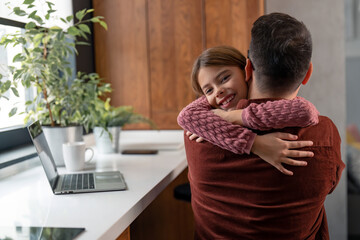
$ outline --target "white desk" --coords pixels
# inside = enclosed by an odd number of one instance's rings
[[[172,150],[160,150],[157,155],[134,156],[117,154],[111,154],[105,155],[95,154],[96,170],[118,170],[123,173],[129,190],[111,192],[64,195],[53,195],[42,167],[37,167],[0,181],[0,226],[11,226],[15,225],[30,226],[65,227],[85,227],[85,232],[80,235],[79,239],[114,239],[119,236],[156,197],[159,193],[181,173],[187,167],[185,151],[183,147]],[[122,131],[121,140],[124,144],[127,137],[133,145],[135,138],[149,147],[151,144],[166,143],[167,148],[171,142],[179,146],[183,143],[183,131],[171,130],[167,131]],[[60,172],[65,170],[60,168]]]

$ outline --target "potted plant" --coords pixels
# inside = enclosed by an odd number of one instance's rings
[[[10,66],[9,69],[12,75],[11,85],[8,81],[3,84],[1,93],[11,89],[16,96],[16,86],[21,83],[27,88],[31,86],[37,90],[34,99],[26,102],[25,122],[37,119],[44,125],[48,125],[49,129],[45,127],[44,132],[57,165],[63,165],[61,146],[62,142],[82,140],[82,129],[89,119],[89,109],[99,96],[110,91],[110,85],[103,83],[96,73],[79,73],[75,74],[69,63],[69,58],[77,53],[76,46],[81,44],[86,45],[80,38],[87,39],[91,33],[90,28],[85,24],[90,22],[99,23],[107,30],[107,26],[102,17],[97,16],[86,19],[84,18],[94,10],[86,9],[79,11],[74,16],[58,17],[67,27],[52,26],[48,28],[49,20],[56,17],[52,15],[57,11],[53,8],[54,4],[48,1],[44,2],[45,13],[44,17],[34,9],[34,0],[25,0],[20,6],[12,7],[13,13],[26,19],[25,31],[6,35],[2,37],[0,44],[6,47],[10,46],[21,45],[23,49],[13,59],[13,63],[20,63],[19,67]],[[14,106],[9,115],[14,115],[17,110]],[[49,131],[56,131],[56,133],[49,133]]]
[[[110,105],[110,98],[107,98],[106,101],[98,100],[91,110],[92,115],[89,128],[93,128],[96,146],[100,153],[115,153],[119,152],[119,139],[121,130],[123,126],[127,124],[142,123],[146,123],[153,127],[155,126],[152,121],[138,113],[135,113],[133,107],[129,106],[123,106],[115,107]]]

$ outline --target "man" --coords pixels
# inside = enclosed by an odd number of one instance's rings
[[[298,135],[298,140],[312,140],[314,144],[306,149],[315,153],[313,158],[302,158],[308,163],[307,167],[299,168],[287,167],[295,172],[294,176],[286,176],[278,171],[254,154],[246,155],[237,155],[208,143],[198,143],[185,137],[185,143],[189,169],[189,177],[192,195],[192,204],[196,226],[196,239],[329,239],[324,203],[326,196],[333,191],[339,181],[344,164],[341,160],[340,145],[340,139],[337,129],[330,119],[320,115],[318,125],[302,128],[285,128],[280,131]],[[311,57],[312,51],[311,36],[304,24],[285,14],[275,13],[260,17],[254,24],[251,33],[252,37],[249,49],[249,56],[246,67],[246,80],[249,86],[249,100],[241,100],[237,108],[243,108],[252,103],[261,103],[277,99],[292,99],[297,96],[301,83],[305,84],[310,78],[312,71]],[[256,132],[260,135],[268,132]]]

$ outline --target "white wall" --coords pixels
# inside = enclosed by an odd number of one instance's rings
[[[342,149],[342,158],[344,162],[346,161],[345,146],[346,107],[345,62],[345,47],[344,12],[344,0],[281,0],[265,0],[265,13],[278,12],[284,12],[304,22],[312,34],[313,44],[313,55],[312,59],[314,67],[314,71],[309,83],[300,90],[300,95],[313,102],[322,115],[326,115],[332,119],[336,125],[340,133],[343,142]],[[325,203],[331,239],[347,239],[347,177],[346,170],[344,170],[341,181],[336,189],[327,199]]]

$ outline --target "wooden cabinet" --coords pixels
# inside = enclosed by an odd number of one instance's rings
[[[231,45],[237,48],[245,54],[250,41],[250,31],[253,21],[264,12],[264,5],[263,0],[121,0],[92,0],[96,15],[104,16],[108,26],[108,32],[95,24],[94,31],[96,70],[106,81],[111,83],[114,90],[111,96],[113,105],[133,105],[136,111],[149,117],[155,122],[160,129],[179,129],[176,120],[179,111],[196,97],[191,88],[190,79],[191,68],[196,57],[206,48],[218,45]]]

